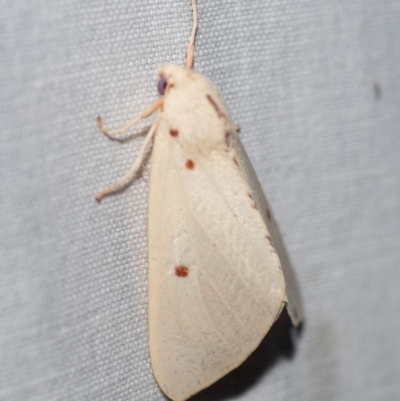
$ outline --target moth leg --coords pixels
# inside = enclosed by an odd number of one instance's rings
[[[156,122],[151,127],[146,137],[138,156],[133,165],[130,169],[121,180],[117,182],[109,187],[98,193],[95,198],[97,202],[100,202],[104,197],[113,193],[117,192],[125,187],[134,177],[140,168],[143,162],[144,157],[146,153],[147,148],[155,133],[158,125]]]
[[[193,64],[194,54],[194,45],[198,22],[197,11],[196,0],[192,0],[193,18],[193,24],[189,43],[186,55],[186,65],[188,68],[192,68]]]
[[[145,110],[138,116],[134,119],[121,128],[116,130],[110,130],[106,128],[103,124],[102,119],[99,115],[97,118],[97,125],[101,132],[110,138],[113,138],[127,131],[141,120],[146,118],[162,106],[163,101],[162,97],[154,103]]]

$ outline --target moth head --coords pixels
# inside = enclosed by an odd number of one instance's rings
[[[212,99],[213,106],[221,109],[225,109],[224,103],[217,87],[207,78],[189,68],[171,64],[163,67],[158,71],[159,78],[157,86],[159,92],[163,97],[163,104],[164,110],[169,110],[177,114],[182,114],[193,113],[198,114],[199,111],[204,110],[207,112],[207,107],[203,106],[210,103],[207,97]],[[209,111],[212,112],[211,108]]]
[[[159,77],[157,87],[159,94],[163,96],[167,96],[169,92],[172,88],[179,89],[183,89],[189,87],[190,83],[195,84],[198,79],[198,75],[193,70],[186,67],[171,64],[165,66],[160,69],[158,73]]]

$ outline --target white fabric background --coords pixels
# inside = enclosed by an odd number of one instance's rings
[[[0,399],[9,401],[98,400],[164,400],[153,378],[148,358],[146,316],[146,217],[148,169],[129,189],[98,204],[93,199],[97,191],[117,180],[132,165],[143,139],[138,137],[124,144],[109,141],[96,130],[95,117],[101,113],[108,127],[119,127],[156,99],[156,68],[168,62],[183,63],[191,25],[190,0],[139,1],[1,0],[0,27],[1,185],[0,234]],[[290,357],[271,348],[262,348],[257,361],[218,388],[197,397],[204,400],[393,401],[400,395],[400,176],[400,2],[396,0],[199,0],[199,27],[194,67],[219,85],[234,119],[243,128],[240,134],[276,216],[301,286],[307,320]],[[272,363],[263,362],[264,352],[277,353]]]

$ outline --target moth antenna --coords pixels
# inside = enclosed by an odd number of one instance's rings
[[[197,29],[198,21],[196,0],[192,0],[193,20],[193,24],[190,39],[186,55],[186,65],[189,69],[193,67],[194,53],[195,38]]]

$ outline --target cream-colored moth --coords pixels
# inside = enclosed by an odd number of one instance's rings
[[[194,22],[186,58],[186,66],[168,65],[160,69],[158,87],[161,97],[138,117],[119,130],[111,131],[104,127],[99,116],[97,125],[108,137],[114,137],[126,131],[139,121],[153,114],[157,114],[134,165],[122,179],[96,196],[98,202],[105,196],[121,189],[131,182],[141,166],[148,147],[153,139],[149,188],[148,229],[148,321],[150,358],[154,375],[162,391],[174,401],[183,401],[216,381],[241,364],[258,346],[285,306],[293,324],[297,326],[302,321],[303,313],[295,278],[279,236],[272,214],[219,91],[211,81],[192,70],[197,19],[196,0],[192,0]]]

